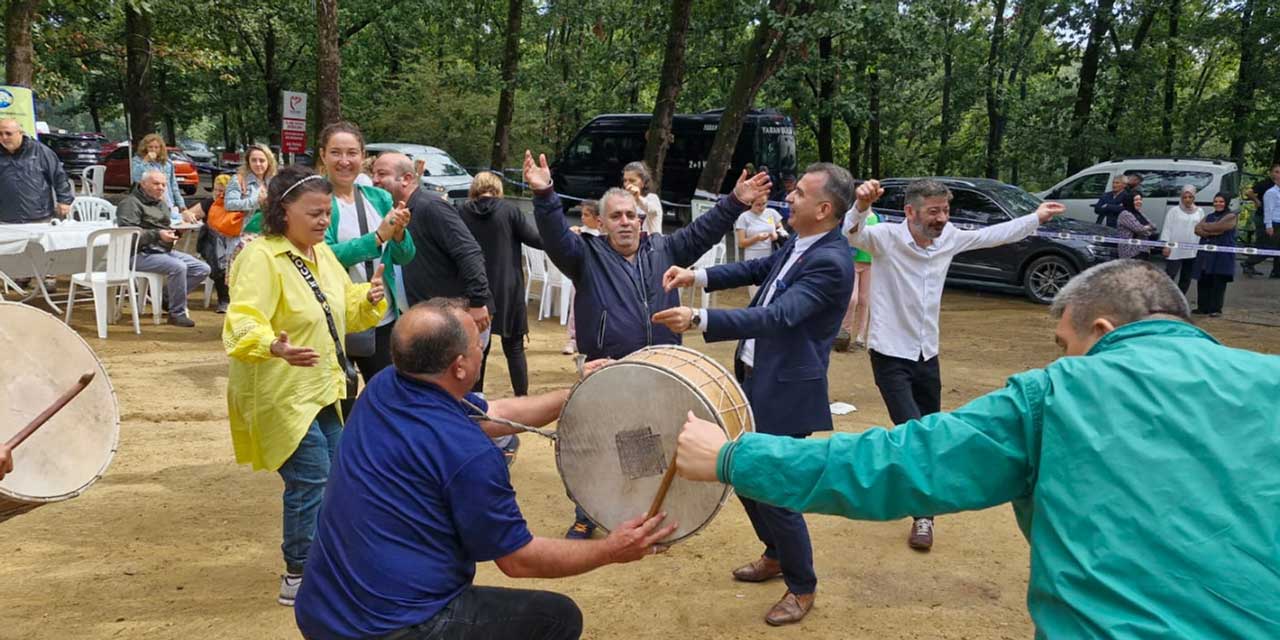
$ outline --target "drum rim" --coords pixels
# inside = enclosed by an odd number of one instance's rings
[[[712,357],[696,350],[682,345],[650,345],[637,350],[626,357],[646,352],[673,350],[679,352],[690,353],[699,357],[699,361],[708,363],[721,373],[728,379],[736,382],[735,375]],[[744,390],[738,385],[743,397],[745,410],[748,421],[742,432],[731,439],[736,441],[743,433],[754,432],[755,419],[749,398],[747,398]],[[694,386],[691,380],[678,373],[674,372],[688,385]],[[728,436],[727,428],[721,423],[722,428]],[[719,420],[719,412],[715,413]]]
[[[676,372],[648,361],[627,359],[634,355],[648,351],[674,349],[695,354],[714,365],[720,372],[732,379],[732,375],[716,360],[700,352],[681,345],[654,345],[639,349],[625,358],[614,361],[600,368],[596,373],[623,364],[636,365],[652,369],[667,374],[690,390],[707,411],[715,417],[715,423],[728,438],[729,432],[720,413],[701,393],[701,389],[686,377]],[[733,495],[734,491],[732,485],[725,483],[719,483],[723,488],[721,496],[715,507],[699,525],[683,535],[664,542],[665,546],[675,544],[693,536],[710,524]],[[575,505],[582,509],[581,504],[572,488],[566,483],[561,454],[561,441],[558,437],[555,442],[555,455],[557,471],[568,495]],[[747,414],[750,421],[741,433],[754,432],[754,417],[750,405],[743,392]],[[570,390],[569,399],[586,380],[582,379],[576,382]],[[608,534],[609,528],[593,520],[596,525]]]
[[[111,402],[110,409],[112,413],[114,428],[109,449],[103,462],[92,477],[81,486],[71,491],[54,496],[31,496],[13,491],[0,484],[0,504],[7,500],[35,506],[72,499],[80,495],[102,478],[112,461],[118,449],[120,433],[120,422],[119,401],[113,385],[104,365],[96,352],[78,332],[53,315],[20,302],[2,301],[0,307],[9,306],[19,307],[51,317],[71,334],[75,336],[91,355],[97,366],[96,378],[100,377],[106,385]]]

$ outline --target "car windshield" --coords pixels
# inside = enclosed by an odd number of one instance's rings
[[[1003,185],[992,190],[990,194],[1008,209],[1015,218],[1034,212],[1042,202],[1040,198],[1016,187]]]
[[[208,147],[205,143],[196,141],[187,141],[182,144],[183,149],[189,152],[206,153],[211,153]]]
[[[446,154],[440,153],[438,154],[428,154],[420,157],[425,160],[424,176],[432,177],[453,176],[465,176],[469,174],[452,158]]]

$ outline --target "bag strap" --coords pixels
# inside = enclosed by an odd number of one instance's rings
[[[343,340],[337,330],[330,306],[324,294],[321,290],[312,272],[306,265],[302,258],[290,251],[286,253],[312,290],[314,295],[324,311],[330,334],[335,343],[337,360],[344,371],[349,370],[348,361],[343,348]]]
[[[354,189],[354,198],[357,211],[358,222],[361,238],[369,233],[364,200],[360,189],[357,185]],[[366,281],[370,281],[374,273],[373,261],[367,260],[363,263],[365,268],[365,277]]]

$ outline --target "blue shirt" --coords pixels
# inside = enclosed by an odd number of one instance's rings
[[[305,637],[315,640],[377,636],[427,621],[472,583],[476,564],[509,555],[533,540],[518,507],[503,455],[456,400],[439,387],[404,376],[389,367],[371,380],[348,419],[329,479],[315,537],[295,608],[296,620]],[[483,400],[471,395],[467,400],[486,410]]]
[[[1262,198],[1264,214],[1264,220],[1266,224],[1271,225],[1280,224],[1280,186],[1276,186],[1265,191]]]

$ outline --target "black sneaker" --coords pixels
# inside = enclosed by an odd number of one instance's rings
[[[183,315],[170,315],[168,319],[168,324],[180,327],[191,328],[196,326],[194,322],[185,314]]]
[[[597,526],[588,520],[581,519],[577,519],[574,523],[568,530],[565,535],[565,539],[578,539],[583,540],[591,538]]]

